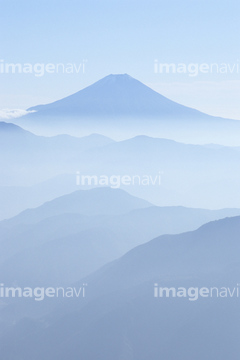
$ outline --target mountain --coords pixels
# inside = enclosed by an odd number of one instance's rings
[[[64,236],[66,239],[66,245],[72,242],[74,236],[83,232],[92,231],[97,228],[102,230],[103,234],[102,238],[108,238],[112,234],[114,246],[103,246],[104,240],[102,242],[102,248],[100,245],[101,241],[97,242],[97,246],[102,254],[102,259],[104,259],[104,252],[107,254],[110,248],[115,246],[115,256],[121,255],[126,247],[125,236],[121,234],[120,241],[117,241],[118,237],[117,233],[111,225],[111,218],[115,215],[122,215],[136,209],[146,208],[152,205],[144,200],[132,196],[120,189],[102,188],[98,188],[90,190],[79,190],[73,193],[57,198],[37,208],[26,210],[15,217],[1,222],[0,229],[0,245],[1,249],[0,256],[0,262],[3,262],[19,252],[32,247],[36,248],[48,242],[59,239],[59,243]],[[102,222],[107,215],[109,216],[109,225],[107,226]],[[114,254],[107,258],[107,261],[113,260]],[[31,257],[27,254],[28,258],[31,264]],[[5,272],[6,276],[8,271]]]
[[[2,138],[1,141],[4,137],[4,135],[7,136],[9,135],[12,136],[16,134],[17,135],[28,136],[26,135],[30,136],[32,135],[28,132],[22,129],[18,126],[14,124],[10,123],[8,123],[1,121],[0,124],[0,133]]]
[[[110,176],[116,174],[123,176],[127,174],[133,177],[137,175],[142,179],[146,176],[156,179],[160,175],[161,180],[160,187],[158,181],[154,184],[150,180],[148,185],[143,185],[136,180],[127,186],[122,186],[123,189],[138,197],[143,197],[147,200],[157,205],[164,206],[170,205],[173,206],[182,205],[188,207],[213,208],[218,208],[239,207],[239,188],[240,174],[238,165],[240,158],[240,153],[239,148],[231,147],[194,145],[179,143],[171,140],[159,138],[152,138],[145,136],[137,136],[137,137],[107,145],[99,149],[92,149],[85,153],[81,160],[82,174],[92,174],[90,168],[94,168],[94,174],[98,175],[103,174]]]
[[[18,126],[12,123],[0,122],[0,134],[1,148],[5,151],[15,151],[17,147],[22,151],[33,151],[37,148],[37,152],[46,152],[52,150],[56,151],[61,149],[69,151],[81,151],[89,149],[93,147],[98,147],[106,145],[115,141],[106,137],[102,135],[94,134],[85,137],[79,138],[67,135],[60,135],[52,137],[48,137],[38,136],[30,132],[25,130]]]
[[[0,137],[1,151],[0,156],[1,176],[0,185],[26,186],[39,183],[61,174],[68,173],[75,173],[76,169],[75,164],[79,164],[79,160],[80,154],[90,149],[95,147],[99,148],[115,141],[102,135],[94,134],[84,137],[79,138],[67,135],[61,135],[50,137],[38,136],[13,124],[0,122]]]
[[[6,218],[8,213],[13,214],[29,207],[41,205],[39,197],[42,192],[44,201],[53,199],[53,194],[60,196],[78,189],[87,189],[98,185],[93,182],[89,185],[76,186],[76,172],[79,171],[82,176],[96,176],[98,181],[103,174],[110,179],[114,174],[115,178],[115,185],[108,183],[109,186],[120,187],[135,196],[142,197],[151,203],[161,206],[175,206],[182,205],[187,207],[208,208],[239,208],[239,194],[240,174],[239,170],[240,152],[239,147],[233,147],[186,144],[167,139],[139,136],[123,141],[117,142],[103,136],[93,135],[86,138],[73,138],[69,136],[43,137],[30,134],[31,142],[19,136],[3,141],[0,156],[2,191],[2,217]],[[123,185],[120,178],[125,175],[130,176],[132,180],[129,185]],[[23,196],[26,196],[21,209],[15,201]],[[142,184],[141,179],[147,176],[150,184]],[[133,184],[134,175],[139,178]],[[44,183],[46,180],[49,184],[48,190]],[[12,194],[19,190],[18,192],[15,199]],[[12,193],[10,185],[15,186]],[[36,192],[32,197],[32,191]],[[4,216],[4,206],[6,211]]]
[[[88,275],[99,268],[123,254],[122,236],[100,225],[98,227],[90,226],[88,218],[79,216],[79,232],[66,236],[56,236],[51,232],[45,235],[45,239],[40,242],[39,238],[31,239],[31,238],[24,242],[23,236],[33,233],[31,230],[21,235],[16,236],[15,242],[17,253],[14,254],[14,249],[9,249],[13,244],[12,239],[9,239],[9,244],[1,243],[0,248],[3,249],[3,253],[6,254],[6,250],[10,251],[7,255],[13,254],[0,265],[1,281],[8,285],[17,283],[20,286],[66,286]],[[80,231],[84,228],[84,221],[88,222],[88,229]],[[47,221],[41,223],[42,226],[47,225]]]
[[[80,117],[95,117],[104,118],[109,117],[114,120],[117,117],[173,117],[178,116],[182,117],[199,118],[205,115],[195,110],[176,103],[159,94],[139,81],[126,74],[121,75],[109,75],[84,89],[76,93],[58,101],[49,104],[32,107],[27,110],[36,112],[32,117],[45,116],[61,116],[65,115],[70,116],[72,115]]]
[[[149,358],[153,360],[164,359],[182,359],[191,360],[193,356],[195,360],[205,360],[229,358],[235,360],[239,359],[239,335],[240,331],[238,310],[240,301],[237,295],[225,297],[202,297],[190,302],[188,297],[168,297],[158,298],[154,297],[154,284],[164,287],[183,287],[192,289],[189,297],[196,299],[196,288],[213,287],[220,289],[224,287],[236,288],[240,272],[240,264],[238,256],[240,249],[239,235],[240,225],[240,216],[208,223],[195,231],[176,235],[164,235],[134,249],[119,259],[102,268],[90,276],[73,285],[79,288],[85,281],[88,285],[86,299],[47,299],[39,305],[32,299],[25,307],[38,309],[42,306],[49,311],[47,315],[31,318],[26,317],[10,326],[0,338],[1,356],[3,360],[32,359],[38,360],[43,359],[49,360],[55,357],[62,360],[71,359],[107,360],[118,359],[144,360]],[[16,305],[12,304],[12,308],[19,309]]]
[[[79,214],[91,216],[96,215],[113,215],[126,213],[132,210],[142,208],[148,207],[152,205],[146,201],[132,196],[120,189],[113,189],[105,187],[88,190],[79,190],[70,194],[62,196],[44,204],[36,209],[28,209],[18,215],[12,219],[4,221],[7,227],[20,224],[33,224],[50,217],[63,214]]]
[[[72,135],[78,134],[80,136],[95,132],[119,139],[130,137],[142,134],[167,138],[190,143],[214,143],[228,145],[239,145],[240,123],[235,120],[225,119],[208,115],[196,110],[179,104],[163,96],[137,80],[126,74],[104,76],[104,78],[72,95],[49,104],[32,107],[29,110],[34,112],[15,120],[15,124],[19,124],[28,130],[43,134],[60,134],[64,133]]]
[[[21,284],[38,286],[47,285],[63,285],[72,283],[96,270],[100,267],[122,255],[131,249],[150,240],[155,237],[164,234],[175,234],[187,231],[194,230],[206,222],[231,216],[240,215],[240,209],[224,209],[215,211],[200,209],[193,209],[181,207],[155,207],[145,201],[133,197],[121,190],[100,188],[87,191],[79,191],[59,198],[45,204],[36,209],[30,209],[11,219],[0,223],[0,265],[1,281],[7,284]]]
[[[0,221],[6,219],[11,218],[23,211],[30,208],[34,208],[38,207],[44,203],[52,200],[63,195],[76,191],[78,187],[75,180],[76,174],[63,174],[44,181],[31,186],[0,186],[0,198],[2,206],[0,208]]]
[[[195,231],[172,235],[163,235],[152,240],[133,249],[121,258],[114,262],[98,273],[92,275],[91,281],[96,281],[98,290],[107,288],[113,290],[119,288],[128,288],[155,278],[163,282],[179,279],[200,279],[209,277],[209,280],[217,275],[224,281],[238,281],[239,260],[238,256],[240,249],[240,243],[238,235],[240,228],[240,216],[218,220],[205,224]],[[230,270],[235,267],[237,271],[232,278],[230,275]]]

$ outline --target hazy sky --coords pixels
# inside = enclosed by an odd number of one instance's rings
[[[11,63],[30,64],[79,64],[86,60],[84,72],[69,74],[46,73],[42,76],[37,76],[33,73],[0,73],[0,109],[26,108],[37,104],[51,102],[75,92],[111,73],[127,73],[168,97],[179,102],[212,114],[240,119],[240,42],[239,38],[240,28],[239,16],[240,10],[240,1],[192,0],[144,0],[90,0],[84,1],[64,0],[23,0],[0,0],[0,16],[1,36],[0,56],[1,64]],[[189,73],[175,73],[163,74],[154,72],[154,59],[159,63],[190,64],[230,64],[228,72],[200,73],[196,76],[189,76]]]

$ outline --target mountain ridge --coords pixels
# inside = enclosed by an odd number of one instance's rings
[[[176,116],[176,112],[180,116],[197,116],[201,117],[210,116],[192,108],[185,106],[171,100],[152,89],[138,80],[133,78],[127,74],[112,74],[103,78],[81,90],[73,94],[48,104],[30,107],[27,111],[37,111],[30,116],[33,118],[42,114],[55,115],[62,115],[66,113],[74,115],[100,116],[135,116],[142,117],[148,115],[154,117],[158,117],[162,113],[166,116]]]

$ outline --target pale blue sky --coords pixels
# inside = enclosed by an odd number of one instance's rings
[[[240,119],[240,73],[226,74],[201,74],[193,78],[186,74],[154,74],[154,61],[176,63],[228,63],[232,65],[240,60],[240,24],[239,20],[240,6],[239,1],[193,0],[150,0],[146,1],[128,0],[88,0],[84,1],[42,0],[35,1],[29,0],[0,0],[0,58],[6,63],[65,63],[81,63],[83,59],[87,59],[85,73],[73,74],[46,74],[40,78],[30,74],[0,74],[0,108],[25,108],[42,103],[50,102],[75,92],[111,73],[127,73],[172,99],[212,114],[227,116]]]

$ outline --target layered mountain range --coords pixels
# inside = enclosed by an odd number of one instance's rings
[[[15,120],[15,124],[19,124],[28,130],[43,134],[66,134],[82,136],[92,133],[98,133],[119,139],[142,134],[167,138],[190,143],[204,143],[213,142],[228,145],[239,145],[240,126],[238,121],[214,117],[177,103],[163,96],[137,80],[126,74],[119,74],[115,75],[109,75],[84,89],[76,93],[49,104],[35,106],[28,109],[31,113]]]

